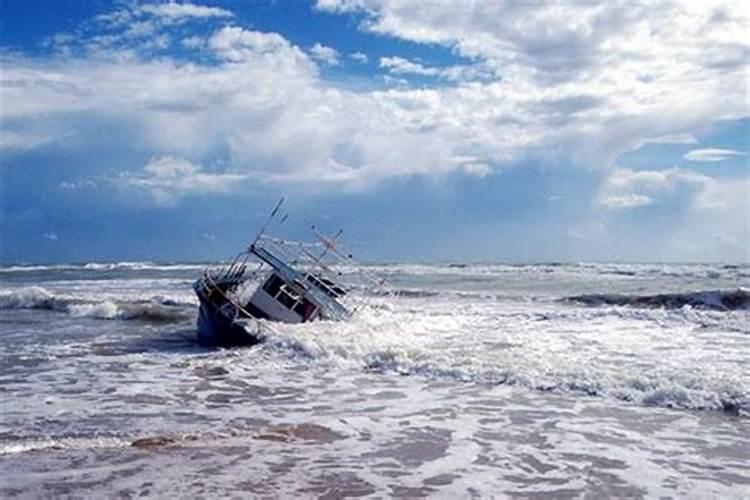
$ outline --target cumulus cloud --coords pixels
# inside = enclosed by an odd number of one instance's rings
[[[705,259],[707,255],[712,259],[721,259],[727,261],[750,261],[750,221],[747,216],[750,212],[750,179],[726,178],[728,179],[715,179],[695,194],[685,216],[687,221],[678,225],[675,231],[675,239],[680,242],[679,252],[685,250],[694,256],[694,260]]]
[[[278,33],[247,30],[237,27],[224,27],[212,35],[209,41],[209,46],[221,57],[232,62],[254,62],[260,64],[269,64],[279,67],[284,67],[294,71],[298,65],[305,65],[309,62],[305,54],[297,47],[293,45]]]
[[[170,156],[165,156],[152,159],[138,171],[130,172],[122,172],[113,182],[122,187],[147,191],[158,204],[172,204],[184,195],[226,192],[245,179],[244,175],[205,172],[202,168],[184,159]]]
[[[367,63],[369,59],[367,55],[361,52],[354,52],[350,54],[349,53],[349,57],[354,60],[361,63]]]
[[[636,171],[625,168],[616,168],[609,175],[601,187],[597,197],[597,203],[608,209],[626,209],[647,206],[659,201],[663,201],[667,196],[682,195],[683,191],[696,192],[703,191],[714,182],[710,177],[694,172],[682,169],[674,168],[663,170],[642,170]]]
[[[611,228],[642,227],[646,232],[658,230],[658,238],[653,234],[641,234],[652,242],[655,248],[639,249],[640,254],[653,255],[663,252],[672,259],[676,255],[688,260],[712,260],[745,261],[750,258],[748,214],[750,210],[750,178],[718,178],[679,168],[672,168],[660,170],[634,170],[620,167],[612,170],[601,185],[595,201],[603,210],[600,214],[610,220]],[[664,220],[665,212],[670,215]]]
[[[378,60],[383,69],[404,80],[399,88],[354,89],[324,80],[314,57],[278,33],[242,28],[227,13],[157,4],[146,12],[133,3],[97,20],[109,29],[84,41],[107,49],[106,57],[82,50],[63,59],[2,55],[3,118],[23,125],[34,134],[41,115],[56,134],[76,129],[85,140],[85,123],[114,123],[139,149],[157,157],[182,158],[194,166],[224,160],[231,175],[251,175],[259,182],[332,184],[365,187],[387,178],[405,176],[437,176],[456,171],[479,176],[532,159],[537,164],[567,164],[608,169],[619,154],[652,137],[685,140],[690,131],[711,121],[747,115],[744,66],[730,58],[717,66],[717,53],[735,53],[746,21],[742,10],[729,5],[724,16],[716,19],[704,4],[622,5],[616,3],[569,5],[480,2],[474,4],[439,2],[426,9],[417,3],[319,1],[318,8],[336,12],[365,12],[363,29],[416,42],[439,44],[470,62],[455,67],[439,67],[395,55]],[[201,50],[201,57],[188,60],[138,49],[162,34],[177,39],[170,20],[211,22],[204,35],[183,45],[188,50]],[[610,195],[610,206],[648,204],[655,193],[644,190]],[[416,73],[446,79],[434,88],[409,86],[408,76]],[[122,41],[139,30],[146,34],[153,27],[150,35],[139,34],[135,45]],[[143,172],[130,180],[156,178],[156,173]]]
[[[739,156],[746,156],[746,153],[730,149],[714,148],[706,148],[704,149],[696,149],[689,152],[684,155],[684,158],[690,161],[697,162],[719,162]]]
[[[229,18],[233,17],[233,13],[222,8],[206,6],[189,3],[179,3],[171,1],[166,3],[143,4],[137,7],[136,11],[172,21],[177,21],[192,18]]]
[[[740,3],[725,3],[720,8],[710,4],[690,3],[639,4],[615,2],[556,3],[520,2],[434,2],[426,9],[419,3],[390,0],[318,0],[317,8],[331,13],[364,13],[361,30],[420,43],[441,45],[466,58],[479,61],[494,80],[483,89],[486,93],[497,92],[495,100],[515,103],[514,118],[542,126],[550,137],[552,128],[564,126],[563,139],[553,146],[584,165],[596,162],[607,168],[620,153],[636,148],[647,138],[689,133],[709,121],[747,116],[749,112],[745,91],[747,43],[743,42],[750,19]],[[584,114],[567,113],[559,108],[534,116],[532,112],[542,100],[562,100],[579,93],[597,98],[599,103]],[[417,74],[436,75],[436,69],[427,65],[415,66],[391,60],[388,67]]]
[[[467,81],[481,79],[487,80],[492,78],[493,74],[484,64],[464,65],[459,65],[444,67],[440,67],[426,66],[418,62],[413,61],[397,56],[380,58],[379,67],[385,69],[395,75],[416,75],[436,77],[452,81]]]
[[[437,68],[426,67],[419,63],[411,61],[401,57],[383,57],[380,59],[379,66],[386,69],[395,74],[412,74],[428,76],[437,76],[441,71]]]
[[[339,53],[333,48],[317,43],[310,48],[310,53],[313,58],[326,64],[331,66],[335,66],[340,63],[339,58]]]

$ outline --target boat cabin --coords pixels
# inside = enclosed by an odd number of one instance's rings
[[[261,286],[256,289],[245,307],[249,312],[258,318],[291,323],[301,323],[314,320],[319,317],[320,307],[307,298],[304,291],[292,283],[286,282],[276,272],[272,272]]]

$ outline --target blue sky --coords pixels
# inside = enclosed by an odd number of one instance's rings
[[[290,218],[285,231],[299,237],[311,222],[332,231],[342,228],[353,253],[366,260],[463,261],[750,261],[750,107],[747,90],[749,20],[740,3],[681,3],[650,5],[622,2],[585,3],[433,2],[428,10],[420,3],[370,0],[151,2],[37,2],[2,0],[0,39],[2,94],[0,141],[0,259],[4,262],[61,262],[107,260],[205,260],[229,256],[249,239],[279,197],[285,195]]]

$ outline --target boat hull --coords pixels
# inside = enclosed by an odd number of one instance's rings
[[[198,342],[203,345],[224,347],[245,346],[257,344],[260,340],[257,336],[251,333],[241,324],[235,322],[228,318],[217,309],[216,306],[201,299],[197,322],[197,334]]]

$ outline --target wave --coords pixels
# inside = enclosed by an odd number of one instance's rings
[[[434,291],[419,289],[395,289],[385,292],[381,293],[377,293],[374,295],[391,296],[406,298],[427,298],[440,296],[442,294],[438,291]]]
[[[0,445],[0,455],[10,455],[35,451],[87,450],[123,448],[132,447],[144,449],[153,449],[165,446],[178,445],[184,445],[199,438],[197,435],[183,434],[166,434],[153,436],[135,437],[129,437],[122,435],[66,436],[33,437],[17,436],[6,437]]]
[[[369,310],[346,323],[325,322],[305,325],[278,325],[264,332],[264,340],[253,354],[273,357],[273,361],[298,365],[320,365],[378,373],[472,384],[505,385],[542,393],[548,392],[575,396],[601,398],[622,403],[677,409],[716,411],[750,418],[750,389],[744,381],[730,374],[720,377],[697,375],[687,366],[665,371],[660,365],[628,365],[617,371],[607,364],[581,367],[561,360],[561,364],[542,362],[527,354],[528,346],[501,343],[477,344],[478,338],[468,334],[456,345],[455,334],[449,332],[450,340],[440,334],[454,330],[451,325],[440,325],[451,320],[445,315],[433,320],[419,316],[404,322],[399,314]]]
[[[454,366],[450,363],[426,359],[422,356],[402,348],[393,348],[368,352],[341,352],[340,347],[330,351],[323,349],[320,344],[285,336],[267,339],[264,348],[282,352],[297,362],[334,361],[354,361],[360,368],[370,372],[403,376],[414,376],[437,380],[450,380],[454,382],[522,387],[535,392],[564,394],[604,398],[633,404],[683,410],[716,411],[739,417],[750,417],[750,394],[740,386],[725,385],[720,387],[702,386],[694,381],[677,381],[655,374],[629,378],[615,379],[603,374],[599,377],[591,373],[537,373],[508,368]]]
[[[370,372],[391,373],[403,376],[416,376],[432,379],[447,379],[457,382],[521,387],[537,392],[565,394],[604,398],[641,405],[683,410],[718,411],[734,416],[750,417],[750,394],[740,386],[702,387],[692,382],[676,382],[656,375],[616,380],[603,376],[599,378],[590,374],[584,375],[572,373],[544,374],[533,374],[507,369],[476,369],[465,367],[456,367],[412,359],[402,351],[387,350],[370,353],[362,358],[362,368]],[[290,343],[298,355],[300,349],[304,350],[300,344]],[[304,357],[312,357],[312,353],[305,352]]]
[[[175,263],[167,264],[148,261],[126,261],[122,262],[108,263],[93,262],[82,264],[31,265],[22,265],[0,266],[0,273],[46,272],[55,271],[123,271],[127,270],[136,271],[182,271],[201,270],[206,267],[207,263]]]
[[[653,308],[678,309],[687,306],[696,308],[722,311],[745,310],[750,310],[750,290],[739,288],[734,290],[712,290],[689,292],[645,295],[607,294],[591,294],[577,295],[562,299],[569,302],[575,302],[591,306],[601,306],[605,305]]]
[[[0,291],[0,310],[21,309],[54,311],[68,314],[75,317],[83,317],[100,319],[136,320],[152,322],[171,322],[184,320],[194,315],[194,304],[162,296],[154,296],[147,300],[135,301],[115,301],[109,300],[91,301],[70,297],[56,295],[41,287],[34,286],[20,289]]]
[[[106,263],[100,263],[94,262],[85,264],[80,268],[87,270],[102,271],[125,270],[131,270],[136,271],[143,270],[166,271],[199,270],[205,268],[206,264],[160,264],[148,261],[141,262],[128,262]]]
[[[54,295],[42,287],[33,286],[14,290],[8,290],[0,292],[0,309],[39,309],[61,311],[66,311],[70,299],[64,299]]]

